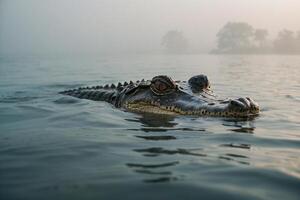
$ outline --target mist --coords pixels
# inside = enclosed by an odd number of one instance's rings
[[[197,0],[154,0],[150,1],[138,0],[91,0],[87,1],[73,0],[28,0],[24,1],[12,0],[0,0],[0,55],[54,55],[77,54],[113,54],[136,53],[163,53],[162,40],[163,36],[170,30],[181,31],[187,39],[192,52],[207,53],[216,47],[216,33],[228,22],[244,21],[258,28],[268,29],[271,37],[275,37],[280,30],[285,29],[296,31],[300,30],[299,20],[300,16],[300,2],[296,0],[270,0],[258,1],[244,0],[239,2],[231,0],[222,1],[218,0],[203,1]]]

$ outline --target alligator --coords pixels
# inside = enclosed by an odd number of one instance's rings
[[[160,113],[158,114],[185,115],[211,116],[230,117],[247,117],[259,115],[259,106],[255,101],[248,97],[234,98],[235,99],[225,98],[220,98],[212,91],[210,83],[206,75],[201,74],[192,77],[187,81],[174,81],[169,76],[163,75],[156,76],[149,80],[133,81],[115,84],[101,86],[101,85],[89,87],[81,87],[77,89],[73,89],[60,92],[62,94],[71,96],[83,99],[87,99],[97,101],[105,101],[110,103],[119,108],[133,112]]]

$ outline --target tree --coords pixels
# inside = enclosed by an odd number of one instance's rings
[[[172,53],[185,53],[187,50],[188,46],[188,42],[182,32],[176,30],[172,30],[170,31],[169,31],[163,36],[161,44],[166,48],[167,52]]]
[[[254,40],[258,42],[259,43],[259,47],[262,48],[266,46],[266,39],[268,35],[268,31],[265,29],[256,29],[254,33]]]
[[[277,38],[273,41],[275,51],[279,53],[295,53],[297,50],[297,40],[295,36],[294,38],[294,32],[286,29],[283,30],[278,33],[278,34]]]
[[[300,31],[297,31],[297,36],[296,40],[297,40],[296,44],[297,48],[296,46],[297,49],[296,50],[299,54],[300,52]]]
[[[225,52],[237,52],[249,49],[252,47],[251,37],[252,39],[254,30],[252,26],[246,23],[240,22],[228,22],[217,34],[218,51]]]

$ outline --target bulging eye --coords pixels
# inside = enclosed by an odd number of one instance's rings
[[[170,78],[166,76],[157,76],[152,79],[150,88],[155,94],[160,95],[168,94],[174,91],[176,87],[176,86],[173,80]]]
[[[206,89],[207,90],[209,90],[210,86],[210,83],[206,75],[198,75],[191,77],[188,81],[188,82],[193,92],[200,92]]]

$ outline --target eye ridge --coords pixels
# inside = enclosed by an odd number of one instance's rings
[[[171,93],[175,90],[176,90],[176,85],[171,78],[170,78],[166,76],[157,76],[152,79],[150,89],[157,95],[163,95]]]
[[[153,82],[150,88],[152,91],[153,92],[158,95],[163,95],[171,93],[176,89],[169,86],[169,85],[163,82],[158,80],[159,81],[155,81],[154,84]]]

